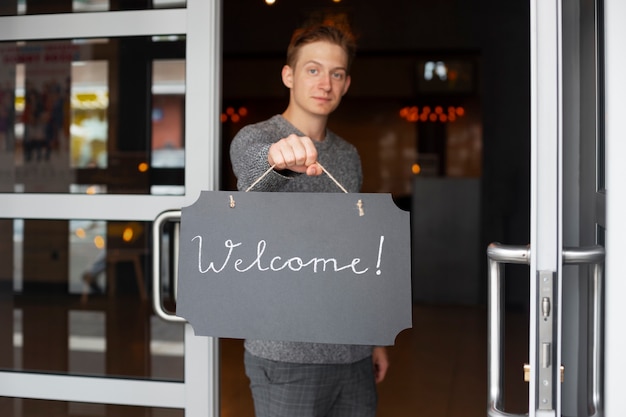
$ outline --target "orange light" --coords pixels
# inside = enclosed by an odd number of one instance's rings
[[[450,113],[448,117],[448,119],[450,122],[454,122],[456,119],[456,115],[454,113]]]
[[[414,175],[418,175],[421,171],[421,166],[419,164],[415,163],[414,163],[411,168],[412,172]]]
[[[439,116],[439,120],[444,123],[447,122],[448,118],[448,116],[444,114],[440,114]]]
[[[232,107],[228,107],[226,110],[226,114],[229,115],[233,115],[235,113],[235,109]]]
[[[85,230],[82,228],[78,228],[75,232],[76,236],[81,239],[85,238],[86,234]]]
[[[464,108],[462,107],[457,107],[456,110],[456,114],[459,116],[463,116],[465,112]]]
[[[223,123],[224,123],[228,120],[228,116],[224,113],[221,113],[220,117],[220,121]]]
[[[399,113],[401,118],[407,118],[409,113],[409,111],[408,107],[403,107],[400,111]]]
[[[425,122],[428,120],[428,114],[424,112],[424,113],[421,114],[419,118],[420,121]]]
[[[245,117],[248,113],[248,109],[245,107],[241,107],[238,109],[238,113],[241,117]]]
[[[440,106],[436,106],[435,109],[435,113],[440,114],[444,113],[443,112],[443,108]]]
[[[427,114],[431,112],[431,110],[430,106],[424,106],[423,109],[423,113],[426,113]]]
[[[86,194],[91,195],[95,195],[97,192],[97,190],[95,186],[89,186],[86,191]]]
[[[105,246],[105,241],[103,237],[99,235],[95,237],[93,241],[95,246],[99,249],[103,249]]]
[[[232,122],[236,123],[240,121],[240,116],[238,114],[235,114],[231,115],[231,118]]]
[[[122,238],[125,242],[129,242],[133,239],[134,233],[132,228],[130,227],[126,227],[123,232],[122,237]]]
[[[148,171],[149,166],[148,165],[146,162],[140,162],[138,166],[138,171],[140,172],[144,172]]]
[[[431,113],[429,117],[429,120],[433,122],[435,122],[437,119],[437,115],[435,113]]]

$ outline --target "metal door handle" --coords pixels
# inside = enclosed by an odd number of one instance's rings
[[[590,327],[591,338],[588,339],[588,350],[590,358],[591,389],[588,395],[588,403],[590,406],[590,417],[597,417],[602,415],[602,390],[603,368],[602,358],[603,346],[603,335],[602,326],[604,299],[603,291],[605,250],[603,246],[589,246],[591,247],[569,248],[565,248],[563,252],[563,262],[566,264],[587,264],[592,265],[592,272],[589,284],[589,297],[591,308],[589,312],[588,322]]]
[[[513,414],[502,411],[503,402],[502,393],[503,389],[502,366],[503,351],[502,346],[502,300],[503,265],[507,263],[514,264],[530,264],[530,246],[503,245],[499,243],[492,243],[487,248],[488,261],[489,300],[488,311],[488,413],[489,417],[526,416],[526,414]],[[589,264],[593,265],[589,296],[592,304],[589,320],[592,336],[589,341],[589,345],[591,373],[591,391],[589,397],[589,402],[592,408],[591,416],[596,417],[601,414],[602,351],[603,269],[605,254],[604,248],[600,246],[592,246],[577,248],[564,248],[563,253],[563,264]]]
[[[155,311],[159,317],[166,321],[173,322],[185,322],[185,319],[168,312],[164,309],[161,296],[161,239],[163,235],[163,228],[166,222],[180,222],[182,212],[179,210],[170,210],[161,213],[156,218],[153,224],[153,283],[152,287],[153,295],[153,306]],[[178,250],[174,250],[175,261],[177,260]],[[174,281],[174,294],[176,294],[176,284],[177,278]],[[178,239],[174,239],[176,245]]]
[[[521,264],[530,264],[530,250],[528,246],[520,246],[504,245],[497,243],[492,243],[487,248],[488,260],[489,301],[488,310],[488,413],[489,417],[512,416],[524,416],[524,414],[513,414],[502,411],[503,401],[502,395],[503,387],[503,373],[502,369],[503,359],[502,339],[503,339],[502,313],[503,297],[501,288],[504,276],[503,267],[504,263]]]

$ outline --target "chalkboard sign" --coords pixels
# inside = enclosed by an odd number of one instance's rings
[[[399,209],[388,194],[308,193],[280,193],[205,191],[193,205],[182,209],[177,314],[189,321],[197,335],[232,338],[377,345],[392,345],[398,333],[411,326],[410,222],[409,213]]]

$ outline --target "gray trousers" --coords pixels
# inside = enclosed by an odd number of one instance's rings
[[[374,417],[376,413],[377,397],[372,358],[370,357],[352,364],[300,364],[273,361],[257,357],[245,351],[244,357],[245,367],[253,397],[256,417]]]

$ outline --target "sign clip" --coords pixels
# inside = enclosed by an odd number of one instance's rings
[[[361,199],[360,198],[357,202],[357,206],[359,211],[359,216],[364,216],[363,203]]]

